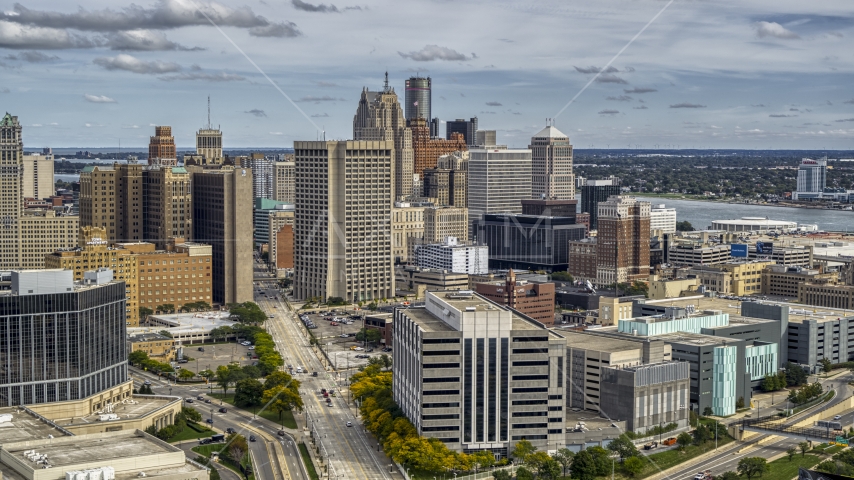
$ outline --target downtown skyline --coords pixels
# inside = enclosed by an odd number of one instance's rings
[[[5,73],[0,95],[3,109],[21,117],[27,150],[43,147],[143,147],[157,125],[172,125],[179,149],[192,146],[195,131],[207,124],[206,96],[211,95],[211,123],[222,127],[225,147],[291,147],[294,140],[313,140],[325,130],[327,139],[350,139],[360,89],[381,90],[385,70],[402,103],[405,79],[416,74],[433,78],[433,115],[443,120],[479,116],[480,128],[498,130],[499,143],[521,148],[599,72],[599,76],[554,122],[577,148],[679,145],[683,148],[729,148],[854,149],[854,94],[848,86],[853,55],[844,48],[854,31],[854,19],[842,1],[810,5],[797,2],[721,2],[609,1],[586,5],[551,2],[535,5],[507,2],[344,2],[164,0],[134,4],[90,0],[57,7],[49,1],[7,3],[0,8],[0,68]],[[602,69],[652,18],[657,17],[606,69]]]

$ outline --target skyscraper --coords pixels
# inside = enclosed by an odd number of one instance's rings
[[[532,138],[530,148],[532,152],[532,194],[534,198],[553,200],[571,200],[575,198],[575,186],[573,172],[573,149],[568,137],[553,126],[549,124]]]
[[[410,121],[421,117],[427,121],[431,120],[431,78],[411,77],[405,81],[405,118]]]
[[[54,156],[51,154],[44,154],[34,153],[34,154],[23,154],[23,174],[22,197],[27,198],[45,199],[55,194],[54,171]]]
[[[150,137],[148,163],[150,165],[162,165],[173,166],[177,165],[177,159],[176,148],[170,126],[155,126],[155,135]]]
[[[366,301],[394,297],[393,265],[391,235],[391,220],[393,176],[392,172],[394,141],[298,141],[294,143],[297,183],[301,187],[296,191],[294,237],[294,295],[301,299],[339,297],[349,302]]]
[[[412,130],[406,126],[406,120],[404,116],[394,89],[388,85],[388,74],[386,74],[383,92],[375,92],[363,89],[360,100],[354,120],[354,140],[377,141],[393,142],[392,156],[393,188],[393,199],[404,199],[417,194],[413,189],[414,154],[412,143]]]
[[[478,117],[473,117],[467,121],[464,119],[457,119],[453,121],[447,121],[446,126],[446,139],[451,139],[453,133],[458,133],[462,134],[467,145],[472,146],[476,145],[476,133],[478,129]]]
[[[285,160],[278,160],[274,163],[273,170],[273,195],[272,199],[283,202],[294,203],[295,191],[295,168],[294,157],[291,153],[285,156]]]
[[[246,157],[240,157],[240,167],[252,169],[253,181],[253,197],[270,199],[274,199],[274,189],[275,161],[274,157],[267,157],[262,153],[253,153]]]
[[[601,180],[586,180],[584,184],[581,188],[581,212],[588,213],[590,217],[589,229],[594,230],[598,228],[598,204],[615,195],[619,195],[621,190],[621,182],[619,178],[611,176],[610,178]]]
[[[2,194],[0,198],[0,269],[11,269],[19,267],[19,253],[20,249],[19,234],[19,219],[21,215],[22,206],[21,193],[23,172],[23,143],[21,133],[21,126],[17,117],[6,113],[0,124],[0,190]]]
[[[144,240],[156,245],[158,249],[164,249],[169,238],[176,238],[191,239],[193,234],[192,225],[193,215],[191,178],[185,167],[151,167],[143,170],[142,220]]]
[[[409,125],[412,132],[412,136],[414,160],[414,173],[422,175],[425,169],[434,168],[437,166],[438,158],[443,155],[450,154],[459,151],[463,151],[467,150],[467,146],[462,135],[458,133],[452,133],[449,140],[444,139],[432,138],[429,127],[425,119],[421,118],[417,118],[409,121]]]
[[[626,196],[612,196],[606,201],[598,204],[597,265],[597,284],[604,285],[619,283],[630,283],[636,280],[647,280],[650,273],[650,203]]]
[[[808,198],[820,198],[826,187],[827,159],[816,160],[804,158],[799,166],[797,179],[796,190],[793,194],[793,200]]]
[[[468,201],[469,217],[471,221],[477,221],[485,213],[522,213],[520,199],[531,199],[531,170],[532,154],[530,149],[489,148],[491,149],[471,149],[468,165]]]
[[[222,132],[218,129],[213,129],[209,124],[207,128],[199,129],[196,133],[196,154],[201,157],[201,164],[219,164],[223,163]]]

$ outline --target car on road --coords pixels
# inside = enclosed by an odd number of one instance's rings
[[[219,412],[220,413],[227,413],[227,408],[222,407],[218,410]]]
[[[250,350],[254,350],[255,348],[255,346],[249,346],[248,349]]]
[[[226,430],[226,433],[231,434],[232,434],[236,433],[235,429],[230,427],[229,426]]]
[[[330,326],[339,326],[339,324],[338,323],[333,321],[333,322],[330,323]]]
[[[152,383],[149,380],[145,380],[144,383],[144,385],[149,385],[149,387]]]
[[[840,415],[836,415],[835,417],[834,415],[834,420],[839,420],[843,417]]]
[[[209,424],[213,424],[213,420],[210,418],[208,418],[204,421]]]
[[[283,437],[287,434],[282,430],[281,430],[277,432],[278,435]]]
[[[312,377],[316,377],[318,376],[318,372],[314,371],[316,372],[312,372]]]
[[[179,363],[183,363],[181,364],[187,363],[190,361],[186,359],[181,359],[177,362]]]
[[[201,352],[205,352],[205,351],[204,347],[198,347],[197,350]]]
[[[185,399],[186,403],[194,403],[194,400],[192,398],[189,398]]]
[[[206,399],[203,401],[207,404],[210,404],[211,402],[211,400],[210,399]]]
[[[251,434],[249,437],[249,441],[252,442],[256,442],[256,437],[252,436]]]
[[[349,335],[347,334],[342,334],[338,336],[341,338],[349,338]]]
[[[353,427],[352,422],[348,421],[347,423],[346,421],[346,426],[348,427],[352,427],[352,425]]]
[[[203,401],[204,399],[205,398],[201,395],[198,395],[197,398],[198,400]]]

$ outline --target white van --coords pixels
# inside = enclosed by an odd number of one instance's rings
[[[296,373],[303,373],[303,368],[301,366],[297,366],[296,369]]]

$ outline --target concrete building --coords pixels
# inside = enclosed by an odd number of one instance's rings
[[[448,237],[454,237],[463,242],[468,241],[469,220],[468,215],[468,210],[463,207],[426,207],[424,210],[424,224],[423,243],[439,243]]]
[[[667,263],[674,265],[707,266],[723,264],[732,261],[731,252],[731,247],[729,244],[715,245],[710,245],[698,244],[694,242],[680,242],[671,246],[668,251]]]
[[[809,268],[814,267],[813,254],[814,248],[808,245],[792,247],[772,246],[771,253],[767,251],[767,242],[763,242],[763,252],[757,252],[757,244],[748,245],[748,259],[753,260],[771,260],[780,265],[793,267],[798,266]]]
[[[151,167],[142,171],[142,210],[143,240],[155,244],[161,249],[165,247],[168,237],[192,238],[193,210],[193,195],[190,175],[184,167]],[[132,227],[134,222],[126,220],[126,224]],[[113,240],[121,242],[126,240]]]
[[[94,283],[74,283],[72,271],[57,269],[12,271],[12,290],[0,293],[0,364],[5,365],[0,371],[0,407],[83,400],[99,392],[128,383],[127,352],[124,340],[126,325],[126,297],[124,284],[120,281],[114,282],[109,275]]]
[[[496,130],[477,130],[475,133],[475,145],[480,146],[491,146],[497,144],[497,137]]]
[[[124,281],[126,311],[124,317],[127,321],[127,326],[137,326],[139,322],[138,266],[136,256],[133,252],[124,249],[109,247],[105,239],[106,232],[103,228],[93,227],[81,227],[82,246],[71,250],[59,250],[45,256],[44,263],[47,269],[61,269],[73,271],[73,277],[75,281],[83,281],[86,272],[103,268],[110,268],[116,281]]]
[[[478,242],[489,247],[490,268],[507,268],[556,271],[565,271],[569,262],[568,245],[570,241],[583,239],[585,227],[575,224],[573,218],[561,217],[551,217],[515,214],[485,214],[478,226]]]
[[[427,207],[418,204],[406,202],[395,202],[394,207],[391,211],[392,253],[395,264],[408,263],[411,259],[411,248],[416,244],[420,244],[424,236],[424,212]]]
[[[607,200],[612,196],[620,195],[621,191],[621,182],[619,178],[613,176],[607,179],[597,180],[586,180],[581,188],[581,212],[590,214],[589,229],[594,230],[598,229],[598,204]]]
[[[844,285],[802,283],[798,285],[798,293],[797,298],[799,303],[812,306],[839,308],[845,310],[851,309],[854,310],[854,286]]]
[[[132,253],[137,262],[137,297],[139,307],[146,307],[156,313],[161,305],[172,304],[176,310],[189,303],[205,302],[210,305],[214,304],[212,294],[212,246],[203,244],[186,242],[183,238],[170,238],[163,250],[157,250],[155,245],[150,243],[120,243],[115,246]]]
[[[656,204],[650,208],[650,230],[666,234],[667,233],[676,233],[676,208],[666,208],[665,204]]]
[[[157,333],[139,333],[141,334],[128,335],[127,341],[128,353],[136,351],[142,351],[148,354],[149,357],[158,359],[164,362],[168,362],[175,359],[175,339]]]
[[[548,326],[553,326],[555,317],[555,283],[531,283],[525,280],[517,280],[512,268],[508,274],[505,281],[501,281],[475,284],[476,293],[494,302],[511,308]]]
[[[530,149],[510,149],[504,148],[476,149],[471,150],[468,166],[468,199],[469,217],[472,222],[479,220],[484,214],[497,213],[522,213],[520,200],[531,198],[531,183],[532,153]]]
[[[575,200],[575,182],[573,172],[573,148],[568,137],[552,125],[549,125],[532,137],[529,147],[532,153],[532,196],[536,199]]]
[[[568,242],[567,257],[568,262],[567,269],[568,273],[573,276],[576,280],[594,282],[597,277],[598,255],[598,243],[597,238],[585,238]]]
[[[0,122],[0,189],[3,193],[0,197],[0,218],[4,218],[4,223],[7,227],[0,237],[0,270],[8,270],[20,267],[20,251],[19,222],[22,212],[23,147],[20,124],[17,117],[6,113]]]
[[[608,285],[614,283],[631,283],[637,280],[646,281],[650,273],[650,221],[649,217],[650,203],[638,200],[633,197],[616,196],[598,204],[597,266],[596,285]]]
[[[663,279],[651,280],[649,283],[648,298],[657,300],[682,296],[683,292],[691,292],[695,291],[699,285],[700,280],[696,278],[677,278],[675,279]]]
[[[426,268],[421,268],[407,265],[396,268],[395,273],[396,290],[403,291],[415,292],[418,298],[423,298],[426,291],[456,291],[469,289],[469,275],[464,273],[457,273],[444,270],[437,270]]]
[[[603,366],[601,370],[601,398],[600,407],[602,415],[610,419],[626,421],[626,430],[638,433],[645,433],[657,426],[675,423],[678,428],[688,427],[688,421],[690,373],[690,364],[686,362],[665,362],[660,363],[632,366]]]
[[[478,275],[488,273],[489,268],[488,249],[487,245],[472,245],[462,244],[454,237],[447,237],[443,243],[437,244],[424,244],[415,246],[414,255],[414,265],[421,268],[441,270],[457,273],[465,273],[471,275]]]
[[[207,127],[196,131],[196,154],[203,160],[197,164],[206,165],[219,165],[223,163],[224,159],[222,137],[222,132],[218,129],[213,129],[209,121]]]
[[[799,166],[796,187],[796,191],[792,193],[792,200],[804,200],[814,198],[820,198],[827,186],[827,159],[816,160],[804,158]]]
[[[577,207],[578,201],[575,199],[564,200],[532,199],[521,199],[522,209],[522,215],[528,215],[577,218]]]
[[[798,227],[797,222],[773,220],[763,217],[743,217],[739,219],[719,220],[714,220],[709,228],[712,230],[718,230],[726,232],[748,232],[752,233],[785,232],[797,231]]]
[[[422,193],[424,197],[434,198],[438,206],[454,206],[462,208],[466,208],[468,196],[468,186],[467,175],[468,161],[452,155],[439,157],[436,168],[428,168],[423,171],[423,188]]]
[[[468,150],[463,135],[459,133],[452,133],[449,139],[434,138],[431,134],[431,129],[425,118],[413,118],[408,120],[408,124],[412,131],[412,140],[414,160],[414,174],[423,175],[425,169],[432,169],[436,168],[438,159],[440,156],[460,151]]]
[[[338,297],[354,302],[394,297],[391,216],[393,201],[393,164],[395,143],[388,141],[330,141],[326,142],[295,142],[296,179],[301,188],[297,190],[295,209],[295,264],[294,295],[300,299]]]
[[[253,220],[253,226],[255,247],[270,243],[270,222],[271,216],[276,212],[289,212],[292,219],[295,205],[266,198],[254,197]]]
[[[293,205],[288,209],[278,209],[269,213],[268,223],[269,223],[268,235],[269,241],[268,246],[269,264],[271,272],[277,274],[277,276],[283,276],[287,270],[292,270],[294,267],[294,212]]]
[[[275,162],[273,168],[273,199],[281,202],[294,203],[295,199],[295,164],[293,160],[293,155],[288,154],[289,160]]]
[[[105,238],[109,243],[139,241],[144,239],[143,190],[143,165],[133,162],[124,163],[116,163],[112,166],[97,165],[84,167],[80,176],[79,210],[81,227],[87,226],[104,228],[106,232]]]
[[[148,165],[173,166],[177,166],[177,157],[176,148],[172,131],[170,126],[155,126],[155,135],[150,137],[148,160]]]
[[[55,195],[54,170],[54,156],[50,154],[45,155],[37,153],[23,154],[23,175],[21,187],[21,195],[25,198],[44,199]]]
[[[248,213],[252,208],[252,173],[251,169],[225,167],[218,169],[210,169],[196,166],[189,168],[192,175],[193,195],[193,241],[212,245],[212,301],[219,304],[241,303],[253,300],[252,218]]]
[[[262,153],[252,153],[248,156],[243,156],[239,158],[240,167],[252,170],[252,196],[256,198],[273,199],[275,195],[274,181],[275,177],[275,158],[266,156]]]
[[[768,261],[741,261],[709,266],[694,266],[689,271],[689,275],[695,276],[706,289],[714,291],[720,294],[742,296],[761,293],[762,289],[762,272],[768,267],[775,263]]]
[[[470,120],[458,119],[451,121],[450,120],[446,122],[446,139],[451,140],[454,133],[462,134],[467,145],[472,146],[476,145],[476,133],[478,129],[478,118],[473,116]]]
[[[61,249],[70,249],[78,246],[79,217],[71,215],[57,215],[53,209],[40,212],[27,212],[19,218],[19,230],[18,234],[20,238],[19,267],[25,269],[34,269],[45,268],[45,255]]]
[[[559,334],[549,331],[541,324],[470,292],[427,292],[425,308],[396,310],[394,319],[393,350],[393,397],[420,435],[438,439],[453,451],[489,450],[499,458],[506,458],[519,440],[526,439],[541,451],[552,451],[564,444],[564,378],[565,342]]]
[[[772,265],[764,269],[761,275],[761,293],[764,295],[773,295],[794,298],[798,298],[798,292],[800,284],[827,285],[836,285],[838,282],[838,274],[834,273],[823,273],[819,270],[809,269],[802,267],[792,267],[784,265]]]
[[[406,120],[393,88],[388,85],[388,74],[386,73],[384,88],[381,92],[375,92],[363,89],[354,120],[353,140],[358,141],[379,141],[390,142],[391,150],[393,181],[393,200],[402,200],[418,194],[413,189],[414,158],[412,130],[406,126]]]

